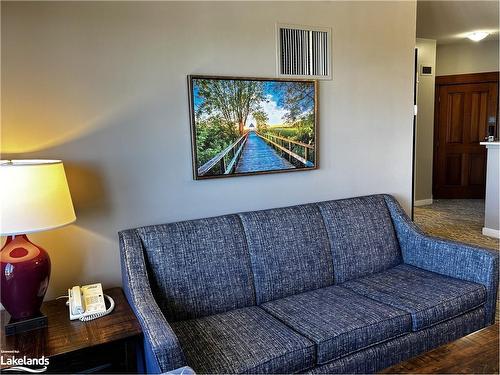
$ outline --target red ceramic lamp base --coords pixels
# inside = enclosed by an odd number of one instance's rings
[[[40,315],[40,307],[43,301],[49,282],[51,266],[49,255],[44,249],[32,243],[26,235],[9,236],[0,253],[0,269],[1,303],[13,319],[17,321],[36,317]]]

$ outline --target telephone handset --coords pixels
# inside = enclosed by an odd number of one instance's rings
[[[115,304],[112,298],[103,294],[102,287],[100,283],[81,286],[83,287],[75,286],[68,290],[68,300],[70,320],[74,320],[78,319],[82,321],[88,321],[107,315],[113,311]],[[108,309],[106,309],[105,296],[108,300],[110,305]]]

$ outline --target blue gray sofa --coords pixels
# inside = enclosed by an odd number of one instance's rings
[[[494,322],[498,281],[498,254],[493,251],[430,237],[418,229],[391,195],[374,195],[363,197],[316,203],[125,230],[119,233],[122,264],[123,285],[127,298],[143,328],[145,371],[160,373],[188,365],[198,373],[372,373],[480,329]]]

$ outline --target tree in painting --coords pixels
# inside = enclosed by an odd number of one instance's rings
[[[239,134],[243,135],[245,126],[249,115],[254,112],[260,110],[260,103],[264,98],[261,83],[256,81],[230,80],[199,80],[198,95],[204,99],[203,103],[198,110],[198,114],[205,113],[209,115],[216,114],[221,116],[228,123],[237,123]]]
[[[303,115],[308,114],[308,110],[314,107],[314,90],[311,89],[311,85],[303,82],[290,82],[285,86],[283,102],[283,108],[287,111],[286,118],[290,123],[294,123]]]
[[[194,134],[195,139],[197,176],[249,173],[265,171],[314,167],[315,151],[315,86],[313,81],[285,81],[208,78],[194,78],[191,85],[194,111]]]
[[[283,88],[283,94],[278,104],[281,104],[286,112],[284,116],[285,123],[283,127],[275,127],[270,130],[280,135],[285,135],[294,140],[309,144],[314,144],[314,125],[315,115],[314,111],[315,93],[314,88],[309,84],[305,82],[288,82]],[[272,84],[276,86],[277,82]]]

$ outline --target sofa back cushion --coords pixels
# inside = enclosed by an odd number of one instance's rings
[[[145,250],[145,255],[152,291],[160,307],[168,320],[175,321],[210,315],[242,307],[255,305],[255,299],[249,255],[241,222],[235,214],[218,217],[145,227],[137,229]]]
[[[327,235],[321,215],[316,205],[301,205],[297,206],[238,214],[242,221],[246,236],[251,259],[257,300],[258,304],[306,291],[332,285],[333,281],[333,275],[332,258]]]
[[[334,269],[335,283],[340,283],[390,268],[401,263],[401,253],[389,211],[382,195],[368,196],[318,203],[328,234],[332,251]]]

